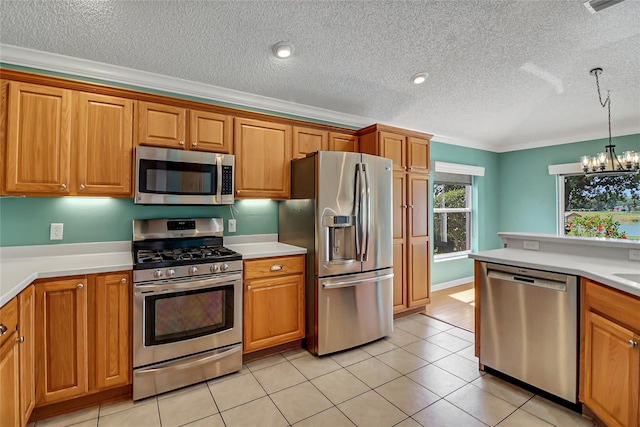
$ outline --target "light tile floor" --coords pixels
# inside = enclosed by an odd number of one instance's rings
[[[249,363],[240,372],[137,402],[119,401],[36,422],[35,427],[65,426],[84,427],[159,427],[187,426],[191,427],[276,426],[435,426],[439,427],[494,426],[593,426],[578,414],[531,393],[478,370],[478,361],[473,354],[473,334],[434,319],[419,314],[396,320],[393,334],[383,339],[358,348],[319,358],[299,349]]]

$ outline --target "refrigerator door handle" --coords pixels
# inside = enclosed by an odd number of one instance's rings
[[[356,166],[356,185],[355,206],[356,228],[356,258],[359,262],[363,261],[364,245],[364,237],[363,220],[362,218],[364,206],[363,207],[364,199],[364,190],[362,166],[360,162]]]
[[[331,289],[349,287],[357,285],[361,283],[367,282],[384,280],[393,278],[395,274],[391,273],[386,275],[365,279],[360,279],[331,283],[327,284],[323,284],[323,289]]]
[[[364,195],[366,202],[366,209],[363,216],[366,222],[363,249],[363,262],[368,260],[371,232],[371,193],[369,175],[367,165],[363,163],[364,181]]]

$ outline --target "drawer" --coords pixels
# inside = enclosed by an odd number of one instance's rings
[[[244,280],[250,279],[268,277],[273,277],[282,275],[304,273],[304,255],[298,255],[294,256],[276,257],[249,260],[244,260]]]
[[[2,334],[0,337],[0,346],[2,346],[6,340],[7,340],[14,335],[11,333],[17,330],[18,317],[18,306],[17,297],[15,297],[6,304],[0,308],[0,324],[4,326],[2,330],[6,332],[0,332]]]

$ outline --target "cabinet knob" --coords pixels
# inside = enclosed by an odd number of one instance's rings
[[[66,190],[67,188],[66,184],[61,184],[60,187],[61,190]]]
[[[407,170],[407,167],[406,166],[402,166],[403,171],[404,170]]]
[[[414,206],[412,205],[407,206],[412,209],[413,209]]]
[[[271,271],[278,271],[282,270],[282,266],[280,265],[272,265],[270,268]]]
[[[21,337],[16,338],[16,343],[24,343],[24,336],[19,336]]]
[[[407,205],[405,204],[401,206],[404,210],[405,209],[407,208]]]
[[[79,188],[80,190],[84,190],[86,188],[84,184],[81,184]]]
[[[247,290],[251,290],[252,288],[251,284],[250,286],[249,284],[247,287]]]
[[[236,194],[240,194],[240,190],[236,190]]]
[[[123,284],[127,283],[127,279],[125,278],[123,278],[119,281]]]
[[[83,289],[84,285],[81,283],[80,283],[76,285],[77,289]]]
[[[632,348],[636,347],[638,346],[638,342],[631,340],[629,340],[628,343],[629,347]]]
[[[197,147],[197,142],[193,142],[192,145],[193,147]]]
[[[185,145],[184,141],[180,140],[182,141],[179,141],[179,145],[184,146]]]
[[[0,324],[0,336],[4,335],[8,330],[8,329],[4,324]]]

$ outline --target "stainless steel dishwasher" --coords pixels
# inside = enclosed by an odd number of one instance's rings
[[[482,262],[480,284],[481,288],[480,303],[480,364],[573,403],[577,403],[578,385],[578,287],[577,277],[531,269]]]

